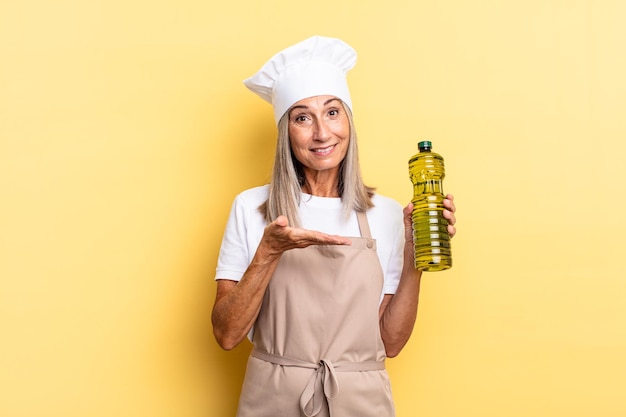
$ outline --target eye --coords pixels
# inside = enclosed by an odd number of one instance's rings
[[[309,115],[306,113],[298,113],[291,117],[291,122],[295,124],[301,125],[309,123],[311,119]]]
[[[329,116],[334,117],[338,116],[340,113],[339,109],[334,108],[329,110],[328,113]]]

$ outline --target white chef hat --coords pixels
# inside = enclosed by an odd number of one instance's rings
[[[244,80],[244,84],[252,91],[273,105],[276,124],[291,106],[301,99],[321,95],[331,95],[339,98],[352,108],[351,100],[345,74],[356,64],[356,51],[343,41],[333,38],[314,36],[284,50],[275,55],[267,62],[261,68],[258,72],[248,79]]]

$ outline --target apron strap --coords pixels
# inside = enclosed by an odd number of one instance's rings
[[[344,362],[340,362],[333,364],[330,360],[324,359],[320,360],[319,363],[312,363],[295,359],[272,354],[254,348],[250,356],[281,366],[289,366],[311,369],[315,371],[308,380],[300,398],[300,408],[306,417],[313,417],[319,414],[323,406],[323,397],[328,401],[332,399],[337,395],[339,388],[335,372],[356,372],[385,370],[385,361]]]
[[[356,211],[357,219],[359,227],[361,233],[361,237],[370,239],[372,238],[366,213],[363,211]]]

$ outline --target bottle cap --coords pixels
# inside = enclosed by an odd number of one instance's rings
[[[418,143],[418,149],[420,152],[429,151],[432,149],[432,143],[429,141],[422,141]]]

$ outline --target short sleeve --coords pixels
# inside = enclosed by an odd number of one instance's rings
[[[234,200],[225,229],[219,254],[216,272],[216,279],[226,279],[239,281],[248,267],[255,253],[264,229],[264,222],[262,216],[258,211],[259,201],[263,199],[263,189],[255,189],[239,194]]]

